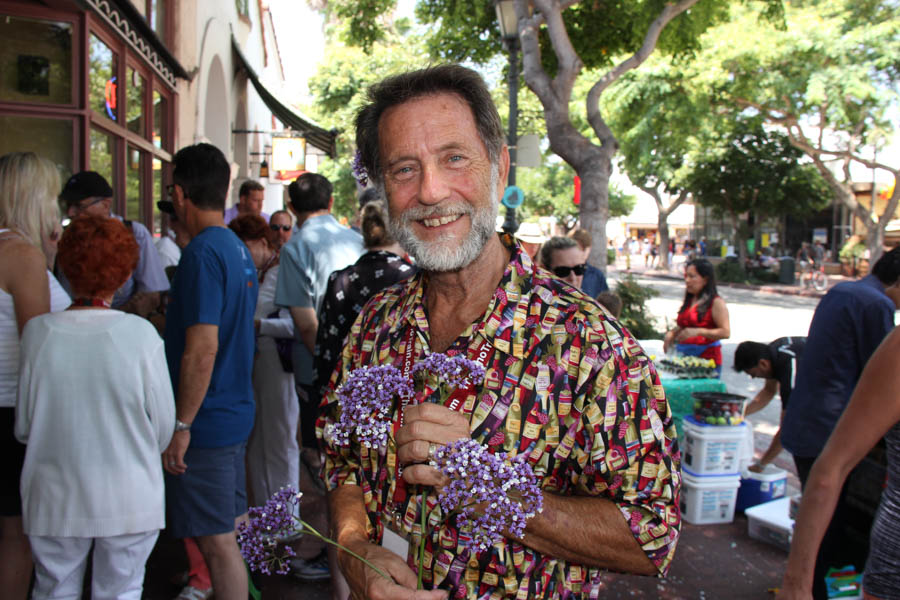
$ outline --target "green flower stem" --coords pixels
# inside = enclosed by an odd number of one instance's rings
[[[426,495],[423,490],[422,497],[422,503],[420,523],[421,527],[421,533],[418,551],[418,580],[417,589],[423,589],[424,554],[425,547],[427,519],[426,506]]]
[[[377,573],[390,581],[394,580],[387,574],[368,560],[344,546],[319,533],[317,530],[301,519],[297,519],[304,529],[316,537],[325,542],[345,551],[352,556],[356,558],[372,569]]]

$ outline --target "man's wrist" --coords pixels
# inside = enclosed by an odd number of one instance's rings
[[[174,432],[176,433],[186,431],[190,431],[192,423],[187,423],[177,419],[176,418],[175,423]]]

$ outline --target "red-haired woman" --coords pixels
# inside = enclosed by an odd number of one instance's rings
[[[290,365],[282,361],[277,347],[279,340],[292,341],[294,334],[294,327],[289,312],[273,305],[278,273],[277,232],[270,228],[264,219],[255,215],[245,215],[232,220],[229,226],[246,245],[258,270],[259,288],[255,320],[258,350],[254,361],[253,380],[256,405],[256,420],[247,446],[248,488],[255,504],[262,504],[283,486],[297,487],[299,475],[299,447],[296,439],[299,414],[299,406]],[[290,346],[286,345],[285,359],[290,356]]]
[[[23,600],[27,597],[32,568],[31,555],[27,539],[22,528],[22,509],[19,486],[26,448],[14,438],[15,410],[19,368],[20,336],[27,322],[34,317],[52,310],[58,311],[66,308],[70,302],[68,295],[49,272],[46,265],[53,263],[59,234],[59,215],[56,198],[60,188],[58,171],[53,163],[32,153],[11,153],[0,157],[0,454],[4,458],[0,462],[0,590],[10,599]]]
[[[174,398],[162,342],[153,326],[143,318],[109,309],[115,291],[126,281],[137,263],[139,250],[132,234],[116,219],[88,216],[76,218],[61,237],[58,261],[76,296],[70,310],[33,317],[24,329],[15,434],[27,447],[21,483],[24,528],[31,544],[37,571],[33,598],[79,597],[87,558],[93,545],[92,595],[99,598],[141,598],[145,564],[164,522],[164,487],[160,454],[167,446],[174,430]]]

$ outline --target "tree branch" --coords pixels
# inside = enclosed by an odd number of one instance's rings
[[[588,120],[601,143],[601,147],[606,149],[611,155],[617,148],[618,144],[613,133],[601,115],[599,102],[602,93],[625,73],[638,67],[651,55],[657,44],[661,32],[671,20],[694,5],[699,0],[681,0],[676,4],[667,4],[658,17],[653,21],[645,35],[642,45],[633,55],[620,63],[609,71],[594,84],[588,94],[586,102],[586,111]]]

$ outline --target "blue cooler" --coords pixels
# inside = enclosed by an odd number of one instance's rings
[[[739,511],[783,497],[786,491],[787,472],[770,464],[760,474],[744,469],[741,475],[741,484],[738,492],[735,510]]]

